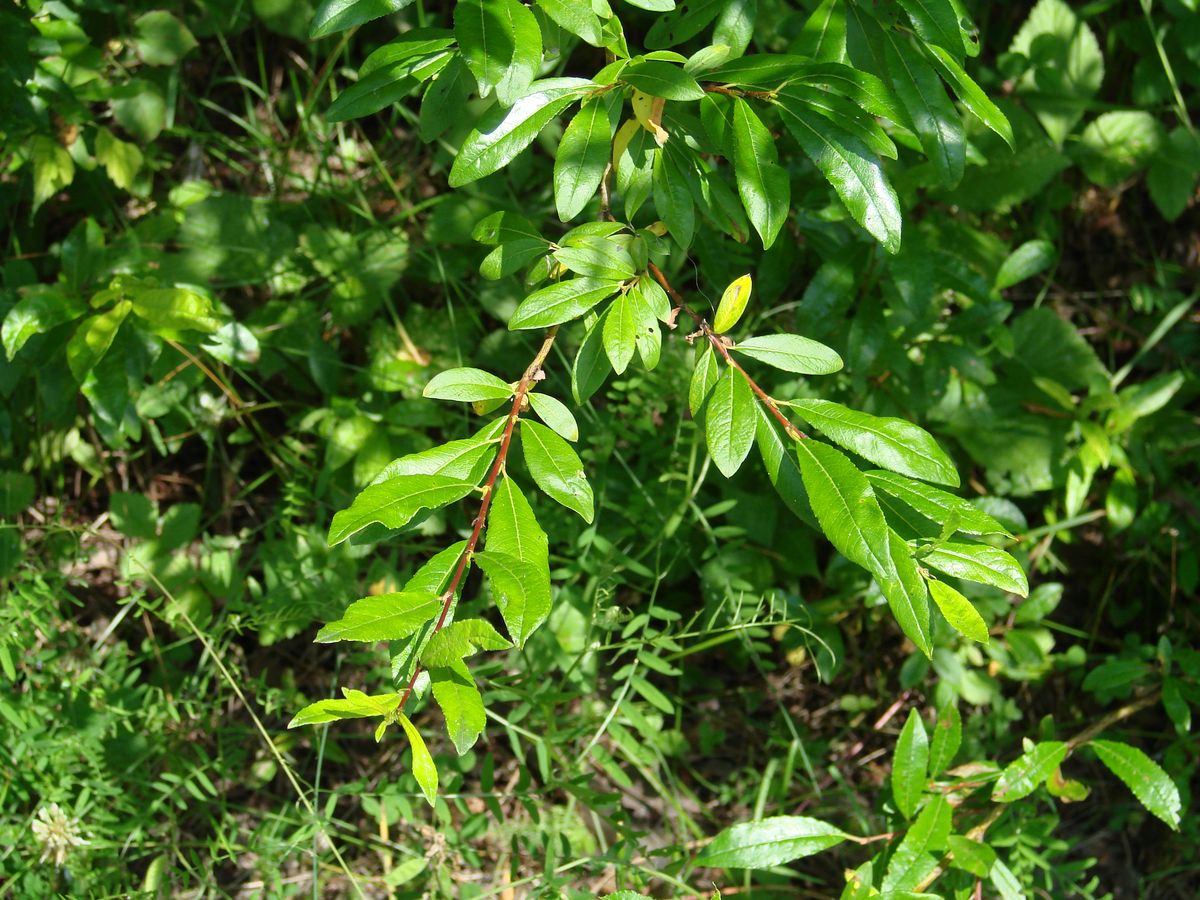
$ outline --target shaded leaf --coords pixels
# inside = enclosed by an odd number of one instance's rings
[[[731,366],[727,366],[713,389],[705,410],[705,434],[710,455],[720,471],[727,477],[732,477],[740,467],[753,445],[756,427],[755,403],[753,394],[745,378]]]
[[[1089,744],[1104,765],[1122,780],[1146,809],[1173,829],[1178,831],[1182,805],[1178,788],[1165,771],[1141,750],[1126,743],[1104,740],[1093,740]]]

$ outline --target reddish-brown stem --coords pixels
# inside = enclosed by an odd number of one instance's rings
[[[677,308],[686,313],[695,323],[703,335],[722,357],[726,363],[740,373],[760,402],[779,423],[793,440],[803,440],[807,438],[779,409],[777,401],[761,388],[729,352],[729,344],[713,331],[705,319],[688,306],[681,294],[672,287],[663,272],[653,263],[648,263],[648,271],[663,288]]]
[[[450,583],[442,595],[442,609],[432,633],[435,634],[444,627],[454,602],[455,595],[463,578],[486,523],[496,483],[504,471],[513,433],[529,392],[536,381],[556,337],[559,327],[555,325],[547,331],[540,348],[518,383],[496,456],[482,489],[482,500],[466,545],[458,558]],[[397,707],[397,713],[403,710],[414,689],[422,667],[417,665]]]

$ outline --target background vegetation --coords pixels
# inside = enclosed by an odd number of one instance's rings
[[[839,350],[846,368],[812,383],[780,374],[773,387],[921,423],[953,456],[975,508],[1003,523],[1032,588],[1024,601],[995,587],[960,584],[991,632],[983,646],[935,618],[930,658],[903,637],[877,585],[789,512],[760,470],[719,478],[687,400],[695,351],[680,330],[665,334],[657,367],[632,366],[576,407],[567,378],[581,334],[552,349],[547,390],[573,405],[596,510],[591,524],[541,497],[535,509],[550,539],[554,610],[523,650],[483,656],[473,665],[488,707],[486,738],[460,757],[428,703],[414,709],[441,776],[437,803],[425,804],[406,743],[363,722],[287,731],[294,713],[345,685],[371,692],[393,689],[385,653],[310,642],[356,598],[391,591],[471,526],[464,510],[437,510],[397,542],[327,544],[329,521],[393,459],[478,430],[477,413],[421,396],[434,373],[468,364],[516,378],[537,349],[537,335],[502,328],[528,290],[516,274],[483,278],[477,223],[504,209],[558,234],[550,172],[559,124],[498,174],[451,192],[446,184],[457,150],[485,105],[462,94],[459,116],[434,123],[407,99],[348,122],[336,108],[369,53],[404,29],[449,23],[451,4],[419,3],[353,30],[311,40],[308,0],[187,3],[34,0],[0,10],[0,203],[5,243],[0,310],[0,895],[149,895],[590,896],[626,889],[662,895],[836,896],[873,856],[876,880],[901,848],[907,815],[900,755],[913,746],[913,709],[933,734],[940,709],[961,713],[961,750],[929,784],[957,805],[1025,752],[1024,740],[1077,747],[1061,777],[1044,772],[1021,802],[979,808],[991,856],[960,844],[937,896],[983,896],[1190,897],[1200,882],[1200,828],[1188,813],[1199,751],[1190,719],[1200,697],[1197,396],[1200,144],[1191,113],[1200,83],[1200,15],[1189,0],[970,5],[983,48],[967,67],[1011,122],[1014,149],[970,116],[964,176],[952,187],[911,138],[886,165],[906,212],[903,250],[890,257],[857,227],[811,164],[781,143],[794,209],[773,245],[699,228],[688,257],[676,250],[669,276],[706,315],[735,276],[755,273],[748,323],[807,335]],[[735,823],[781,815],[816,816],[862,838],[788,866],[724,867],[707,839]],[[1148,754],[1181,794],[1181,808],[1133,794],[1085,742],[1101,731]],[[754,48],[795,52],[818,4],[758,0]],[[654,2],[620,7],[630,35],[653,26]],[[543,24],[548,60],[569,58],[579,42]],[[487,614],[477,576],[464,593]]]

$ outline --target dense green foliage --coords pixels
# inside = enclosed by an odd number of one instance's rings
[[[1189,109],[1200,88],[1200,15],[1191,2],[976,4],[955,0],[663,0],[261,1],[189,4],[30,1],[0,11],[5,260],[0,276],[0,760],[0,893],[13,896],[206,893],[616,897],[796,893],[850,897],[1191,896],[1200,873],[1190,783],[1199,760],[1190,718],[1200,699],[1196,276],[1200,139]]]

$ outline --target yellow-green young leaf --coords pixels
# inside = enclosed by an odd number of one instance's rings
[[[942,795],[933,795],[908,830],[889,862],[880,889],[884,893],[913,890],[936,868],[940,855],[946,848],[952,822],[952,810],[947,800]]]
[[[563,403],[553,396],[539,393],[531,393],[527,395],[531,406],[536,414],[541,418],[543,422],[564,438],[570,441],[577,441],[579,437],[578,425],[570,409]]]
[[[398,720],[408,737],[412,751],[412,771],[427,801],[431,806],[435,805],[438,783],[438,773],[432,757],[422,736],[406,715],[401,714]]]
[[[898,499],[932,522],[942,525],[952,516],[958,517],[957,531],[977,535],[993,534],[1008,535],[1008,531],[995,519],[963,499],[944,491],[891,472],[873,470],[865,473],[873,487]]]
[[[941,581],[932,580],[927,583],[932,597],[945,618],[956,630],[972,640],[986,644],[990,641],[987,624],[967,598],[951,586]]]
[[[542,62],[542,37],[536,18],[530,10],[517,0],[460,0],[454,8],[454,31],[466,62],[478,82],[480,95],[486,97],[494,89],[501,106],[511,106],[523,95],[537,74]]]
[[[744,376],[728,365],[713,389],[705,410],[705,432],[709,453],[720,471],[727,477],[733,477],[753,446],[756,427],[755,398]]]
[[[431,669],[430,674],[433,695],[443,712],[448,734],[455,746],[457,753],[461,756],[471,748],[482,733],[486,724],[486,714],[481,695],[466,664],[460,660],[448,667]]]
[[[1105,766],[1122,780],[1146,809],[1173,829],[1178,830],[1180,821],[1181,800],[1178,788],[1167,773],[1140,749],[1121,742],[1094,740],[1089,744]]]
[[[155,332],[169,337],[180,331],[198,331],[208,333],[215,331],[221,326],[221,322],[216,316],[216,311],[210,299],[193,291],[179,288],[155,288],[130,291],[130,298],[133,312],[148,323]]]
[[[960,714],[955,703],[949,703],[939,711],[931,743],[929,769],[930,777],[936,777],[950,765],[958,751],[962,738],[962,724]]]
[[[413,0],[323,0],[311,22],[309,37],[314,39],[342,31],[396,12],[410,4]]]
[[[721,832],[696,858],[696,865],[726,868],[761,869],[780,865],[824,851],[844,841],[847,835],[839,829],[818,819],[795,816],[779,816],[735,825]]]
[[[143,156],[139,148],[134,144],[119,140],[107,128],[101,128],[97,134],[95,145],[96,158],[115,185],[123,190],[128,190],[132,188],[135,176],[142,166]]]
[[[820,375],[836,373],[844,366],[840,356],[830,348],[820,343],[798,335],[777,334],[760,337],[752,337],[738,343],[731,348],[733,352],[740,353],[779,369],[800,374]]]
[[[891,417],[880,417],[849,408],[835,402],[813,399],[787,401],[813,426],[834,442],[868,460],[905,475],[952,486],[958,486],[959,477],[954,463],[927,431],[905,420]]]
[[[1026,577],[1020,566],[1010,554],[988,545],[944,542],[923,556],[922,561],[929,566],[947,574],[966,580],[990,585],[1023,597],[1028,595],[1028,585]]]
[[[469,402],[485,400],[505,400],[513,395],[513,387],[494,375],[476,368],[464,367],[441,372],[429,381],[422,392],[425,398]]]
[[[912,709],[898,739],[894,753],[891,780],[893,796],[898,810],[907,818],[911,818],[926,788],[929,757],[928,737],[918,711]]]
[[[489,622],[479,619],[466,619],[456,621],[446,626],[431,637],[420,656],[422,664],[429,668],[444,667],[482,650],[503,650],[512,646],[510,642],[502,637]]]
[[[811,439],[795,442],[797,457],[810,503],[822,530],[833,544],[844,556],[876,575],[887,575],[894,567],[890,560],[889,531],[881,508],[866,478],[848,458],[830,446]]]
[[[415,632],[424,624],[438,615],[442,607],[441,598],[433,593],[405,591],[367,597],[352,603],[341,618],[324,626],[314,640],[322,644],[346,640],[361,641],[398,640]]]
[[[1036,744],[1004,769],[993,788],[992,800],[998,802],[1013,802],[1029,795],[1055,772],[1065,758],[1068,751],[1068,744],[1060,741],[1047,741]]]
[[[69,294],[59,286],[49,285],[35,285],[24,289],[22,298],[8,312],[0,329],[0,337],[7,357],[11,360],[32,336],[44,333],[59,325],[83,315],[88,307],[79,299]]]
[[[509,320],[509,329],[516,330],[549,327],[581,317],[600,302],[616,293],[620,287],[620,281],[605,281],[583,277],[555,283],[536,291],[520,303]]]
[[[53,138],[46,135],[35,135],[29,142],[29,155],[32,161],[34,178],[33,201],[33,209],[37,210],[42,204],[60,190],[70,185],[74,177],[75,165],[68,151]]]
[[[625,371],[636,349],[638,317],[635,302],[627,293],[619,295],[613,302],[605,319],[603,338],[606,351],[614,372],[619,375]]]
[[[553,176],[555,202],[560,220],[566,222],[578,215],[596,194],[609,158],[612,135],[612,123],[608,106],[599,99],[582,106],[564,132],[555,157]],[[580,5],[567,3],[563,6],[575,6]]]
[[[706,342],[698,352],[694,367],[689,389],[689,408],[693,417],[697,417],[720,377],[720,371],[715,352],[710,343]]]
[[[133,307],[129,300],[121,300],[108,311],[85,320],[77,329],[67,344],[67,357],[68,365],[77,381],[82,384],[88,374],[109,350],[118,330]]]
[[[787,172],[777,164],[777,152],[771,134],[745,100],[737,97],[734,102],[733,116],[730,132],[732,147],[732,159],[738,190],[748,217],[761,238],[765,250],[771,247],[787,217],[790,200],[790,179]]]
[[[368,487],[358,494],[348,509],[339,512],[333,517],[327,541],[333,546],[356,534],[368,526],[377,523],[391,529],[398,529],[409,523],[421,510],[441,507],[465,497],[475,489],[474,483],[439,475],[401,475]]]
[[[348,718],[363,718],[389,715],[399,704],[401,694],[395,693],[369,696],[360,691],[343,688],[344,699],[327,699],[310,704],[297,713],[289,723],[288,728],[300,727],[305,725],[318,724]]]
[[[735,279],[724,291],[714,317],[713,329],[718,334],[726,332],[737,324],[744,312],[751,294],[753,286],[751,276],[747,274]]]
[[[523,451],[530,473],[538,487],[554,500],[578,513],[589,524],[594,514],[592,489],[586,478],[579,457],[566,441],[552,430],[538,423],[522,419],[520,425]]]

